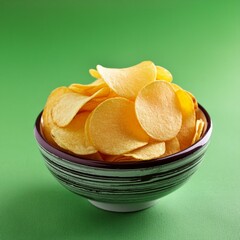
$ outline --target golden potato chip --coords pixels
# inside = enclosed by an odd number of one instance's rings
[[[191,145],[191,144],[195,131],[196,116],[195,111],[194,104],[191,97],[190,96],[186,91],[182,90],[177,90],[176,93],[178,97],[181,106],[182,116],[182,125],[180,130],[177,136],[178,139],[180,144],[181,150],[186,148]]]
[[[84,105],[81,109],[81,111],[92,111],[102,102],[108,99],[109,98],[117,97],[117,95],[112,91],[111,90],[107,96],[99,97],[97,97],[92,99]]]
[[[84,132],[85,137],[89,143],[90,141],[92,145],[92,143],[89,135],[89,128],[90,118],[92,114],[92,113],[91,111],[87,118],[85,123]]]
[[[48,98],[42,115],[41,128],[42,131],[44,136],[49,143],[56,146],[56,144],[53,139],[51,135],[51,130],[54,125],[51,112],[52,112],[52,109],[57,102],[59,101],[60,97],[66,93],[68,93],[72,91],[66,87],[59,87],[52,91]]]
[[[143,160],[148,160],[158,158],[164,154],[165,152],[165,142],[153,142],[155,143],[150,143],[140,148],[134,150],[128,153],[125,153],[124,156],[128,156],[132,157],[136,159]]]
[[[137,120],[134,107],[134,103],[124,98],[116,97],[107,100],[103,102],[94,109],[89,120],[89,127],[88,132],[90,139],[97,150],[104,154],[115,155],[120,155],[131,151],[135,149],[143,146],[147,144],[149,139],[148,135],[144,132]]]
[[[204,122],[202,119],[198,119],[196,122],[196,129],[195,134],[192,140],[192,143],[190,144],[193,144],[197,142],[201,137],[203,132],[205,123]]]
[[[191,97],[194,104],[194,109],[197,110],[198,108],[198,103],[195,97],[191,92],[187,91],[186,91],[188,95],[189,93],[190,98]]]
[[[63,128],[62,127],[54,126],[51,131],[51,134],[55,142],[62,148],[72,152],[76,154],[83,155],[87,155],[92,154],[97,152],[97,151],[85,136],[85,123],[87,118],[89,114],[88,112],[84,112],[76,115],[69,125]]]
[[[100,96],[103,94],[101,93],[105,91],[105,88],[101,89],[91,96],[82,95],[77,93],[72,92],[66,93],[61,96],[59,100],[53,108],[52,111],[52,116],[55,123],[60,127],[64,127],[68,125],[75,116],[86,103],[95,97]]]
[[[69,87],[69,89],[80,94],[85,95],[91,96],[92,95],[104,87],[109,88],[107,84],[101,79],[100,78],[89,84],[83,85],[85,84],[71,84]],[[106,88],[105,91],[107,90]],[[108,94],[110,93],[105,93]]]
[[[166,141],[171,139],[176,136],[179,131],[181,127],[182,122],[182,118],[181,107],[178,100],[177,96],[170,83],[163,81],[156,81],[149,84],[142,89],[137,96],[135,105],[137,117],[142,128],[154,139],[161,141]]]
[[[177,137],[174,137],[174,138],[170,140],[165,142],[166,148],[166,150],[162,157],[168,156],[178,152],[180,151],[180,145],[178,140]]]
[[[191,92],[184,90],[178,85],[174,83],[171,83],[172,86],[176,92],[179,90],[183,90],[184,91],[191,97],[194,104],[195,111],[197,108],[198,110],[198,105],[197,101],[195,97]]]
[[[117,95],[130,99],[135,99],[135,98],[140,90],[146,85],[151,82],[153,82],[156,78],[156,68],[154,64],[150,61],[146,61],[137,65],[127,68],[118,69],[112,68],[106,68],[100,65],[96,66],[99,73],[103,79],[109,86],[113,91],[117,93]]]
[[[156,66],[157,74],[156,79],[159,80],[164,80],[168,82],[172,82],[172,74],[166,69],[160,66]]]
[[[205,115],[204,114],[200,108],[199,108],[195,111],[196,113],[196,119],[202,119],[204,122],[204,126],[203,133],[206,131],[207,127],[207,122],[208,122]]]
[[[99,101],[96,99],[94,99],[86,103],[81,109],[81,111],[90,111],[90,112],[94,110],[100,103],[107,99],[107,97],[106,99],[105,97],[103,101]]]
[[[173,86],[174,91],[183,90],[180,86],[174,83],[171,83],[172,88]]]
[[[98,78],[102,78],[101,77],[97,70],[93,69],[90,69],[89,72],[91,76],[98,79]]]

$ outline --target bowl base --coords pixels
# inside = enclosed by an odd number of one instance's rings
[[[88,200],[91,204],[98,208],[108,211],[115,212],[133,212],[143,210],[153,206],[154,205],[159,201],[157,200],[156,200],[140,203],[112,203],[100,202],[92,200]]]

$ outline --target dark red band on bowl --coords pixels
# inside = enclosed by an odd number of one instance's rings
[[[207,144],[210,138],[212,130],[212,122],[210,116],[206,110],[199,104],[200,109],[206,117],[207,125],[206,131],[200,140],[188,148],[181,151],[172,155],[161,158],[144,161],[126,162],[106,162],[98,160],[94,160],[86,159],[67,153],[55,148],[47,142],[41,132],[40,126],[42,111],[38,116],[35,123],[34,132],[35,137],[39,145],[50,153],[64,160],[76,163],[93,167],[113,169],[132,169],[145,168],[157,166],[162,165],[173,162],[186,157],[194,153],[200,149]]]

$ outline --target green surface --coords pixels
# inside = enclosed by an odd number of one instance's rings
[[[143,1],[139,2],[121,1],[87,1],[40,1],[2,1],[0,3],[0,72],[1,88],[0,146],[1,150],[0,163],[0,240],[17,239],[139,239],[223,239],[240,240],[240,113],[239,74],[240,52],[240,1]],[[38,151],[33,135],[33,125],[36,117],[43,107],[50,91],[59,86],[77,82],[86,83],[92,80],[88,73],[88,69],[100,64],[111,67],[126,67],[148,59],[169,69],[174,74],[174,81],[195,94],[201,104],[205,106],[212,116],[214,128],[211,144],[204,162],[198,172],[182,188],[161,200],[158,205],[145,211],[129,214],[120,214],[101,211],[92,206],[84,199],[67,191],[57,183],[47,170]]]

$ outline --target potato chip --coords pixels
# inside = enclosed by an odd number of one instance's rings
[[[108,95],[104,97],[97,97],[92,99],[84,105],[81,109],[81,111],[92,111],[101,103],[109,98],[117,97],[117,95],[112,91],[110,91]]]
[[[60,127],[64,127],[68,125],[75,116],[86,103],[95,97],[103,95],[102,94],[102,92],[105,92],[105,88],[101,89],[91,96],[82,95],[77,93],[72,92],[66,93],[61,96],[59,100],[53,108],[52,111],[52,116],[55,123]]]
[[[168,82],[172,82],[172,74],[166,69],[160,66],[156,66],[157,74],[156,79],[159,80],[164,80]]]
[[[163,81],[156,81],[149,84],[142,89],[137,96],[135,105],[137,117],[143,129],[153,138],[160,141],[166,141],[171,139],[176,136],[179,131],[181,127],[182,122],[182,118],[181,107],[178,100],[177,96],[170,83]]]
[[[206,117],[202,111],[201,111],[199,107],[195,112],[196,112],[196,119],[201,119],[204,121],[204,125],[203,134],[206,130],[207,126],[207,121]]]
[[[180,145],[178,140],[177,137],[174,137],[174,138],[170,140],[165,142],[166,147],[166,151],[165,152],[162,156],[163,157],[171,155],[180,151]]]
[[[55,142],[62,148],[72,152],[76,154],[85,155],[96,153],[97,151],[85,136],[85,123],[89,114],[88,112],[84,112],[76,115],[69,125],[63,128],[62,127],[54,126],[51,131],[51,134]]]
[[[53,139],[51,135],[51,130],[54,125],[51,112],[52,112],[52,109],[57,102],[58,102],[60,97],[66,93],[68,93],[72,91],[66,87],[59,87],[52,91],[48,98],[42,115],[41,128],[43,134],[49,143],[56,146],[56,144]]]
[[[183,90],[180,86],[174,83],[171,83],[172,88],[173,86],[174,91]]]
[[[84,132],[85,137],[87,140],[87,141],[91,142],[91,140],[89,134],[89,128],[90,118],[92,114],[92,113],[91,111],[87,118],[85,123]]]
[[[71,84],[69,87],[69,89],[80,94],[85,95],[91,96],[99,90],[105,87],[109,88],[107,84],[100,78],[89,84],[83,85],[85,84]]]
[[[188,95],[189,93],[190,98],[191,97],[194,104],[194,109],[197,110],[198,108],[198,103],[195,97],[191,92],[187,91],[186,91]]]
[[[198,119],[196,122],[196,129],[195,134],[192,140],[192,143],[190,144],[193,144],[197,142],[201,137],[202,134],[204,130],[204,126],[205,124],[203,120],[202,119]]]
[[[181,149],[184,149],[191,145],[192,140],[195,132],[196,114],[195,113],[194,104],[191,97],[190,96],[185,90],[177,90],[176,93],[178,97],[181,107],[182,115],[182,125],[180,130],[177,136],[178,140],[179,140]]]
[[[97,70],[93,69],[90,69],[89,72],[91,76],[98,79],[101,78],[101,77]]]
[[[118,69],[114,68],[106,68],[100,65],[96,66],[99,73],[103,79],[109,86],[113,91],[117,93],[117,95],[130,99],[135,99],[138,93],[143,87],[149,83],[154,81],[156,78],[156,68],[154,64],[150,61],[146,61],[137,65],[127,68]]]
[[[140,148],[134,150],[128,153],[124,154],[124,156],[128,156],[132,157],[136,159],[143,160],[148,160],[158,158],[164,154],[165,152],[165,142],[153,142],[155,143],[150,143]]]
[[[88,132],[90,139],[97,150],[104,154],[115,155],[120,155],[146,145],[148,142],[149,138],[148,136],[141,127],[137,120],[134,107],[134,103],[124,98],[116,97],[107,100],[103,102],[94,109],[89,120],[89,127]]]

